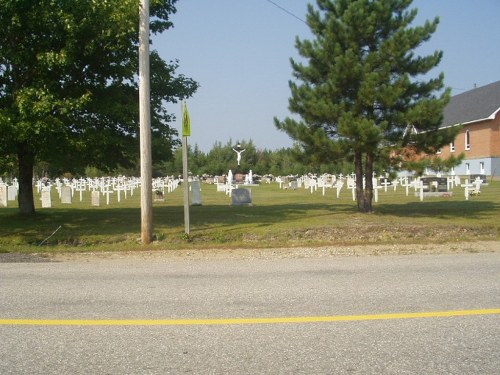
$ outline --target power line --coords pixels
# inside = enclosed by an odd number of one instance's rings
[[[306,21],[295,14],[287,9],[283,7],[271,0],[265,0],[275,6],[286,13],[300,21],[306,24],[308,23]]]

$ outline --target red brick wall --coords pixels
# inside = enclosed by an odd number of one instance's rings
[[[498,112],[494,121],[493,124],[491,132],[491,156],[496,157],[500,157],[500,112]]]
[[[471,124],[464,125],[460,132],[455,139],[455,151],[453,154],[457,155],[464,152],[466,159],[488,157],[500,156],[500,114],[499,112],[494,120],[489,120]],[[444,158],[450,156],[450,146],[445,146],[441,151],[440,156]],[[466,150],[465,135],[468,129],[470,136],[470,150]]]

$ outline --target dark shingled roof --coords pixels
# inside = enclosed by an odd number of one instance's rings
[[[442,127],[457,125],[491,118],[492,120],[496,114],[500,109],[500,81],[468,91],[452,97],[450,101],[444,110],[444,118]]]

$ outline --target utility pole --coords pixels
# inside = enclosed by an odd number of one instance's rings
[[[186,102],[184,101],[182,105],[182,150],[183,172],[183,181],[184,203],[184,212],[185,234],[189,236],[190,232],[190,224],[189,201],[189,189],[188,148],[188,143],[187,139],[191,134],[191,123],[189,114]]]
[[[140,14],[139,37],[139,106],[140,128],[140,155],[141,177],[141,239],[143,244],[149,244],[152,240],[153,231],[152,216],[152,168],[151,145],[150,93],[149,30],[149,0],[141,0],[139,12]]]
[[[187,136],[182,136],[182,148],[183,170],[183,190],[184,210],[184,214],[185,234],[189,236],[190,232],[190,223],[189,200],[189,185],[188,162],[188,147]]]

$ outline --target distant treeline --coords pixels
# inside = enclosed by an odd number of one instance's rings
[[[345,174],[354,172],[352,163],[347,160],[340,160],[336,163],[326,164],[317,164],[308,162],[306,157],[302,155],[299,147],[283,148],[276,150],[258,149],[252,141],[233,142],[229,140],[225,145],[217,141],[209,152],[202,152],[197,145],[188,147],[188,160],[189,172],[193,175],[227,175],[228,171],[246,173],[250,170],[257,175],[302,175],[308,173],[324,173]],[[35,166],[35,176],[39,178],[46,177],[52,178],[59,177],[97,177],[113,175],[140,176],[140,165],[139,160],[131,166],[107,169],[88,166],[84,169],[62,170],[44,161],[39,161]],[[153,163],[153,176],[158,177],[182,175],[182,149],[179,147],[173,151],[172,156],[167,162]],[[237,163],[237,154],[233,149],[238,144],[245,150],[241,155],[240,167]],[[13,173],[5,173],[4,177],[13,177]]]

